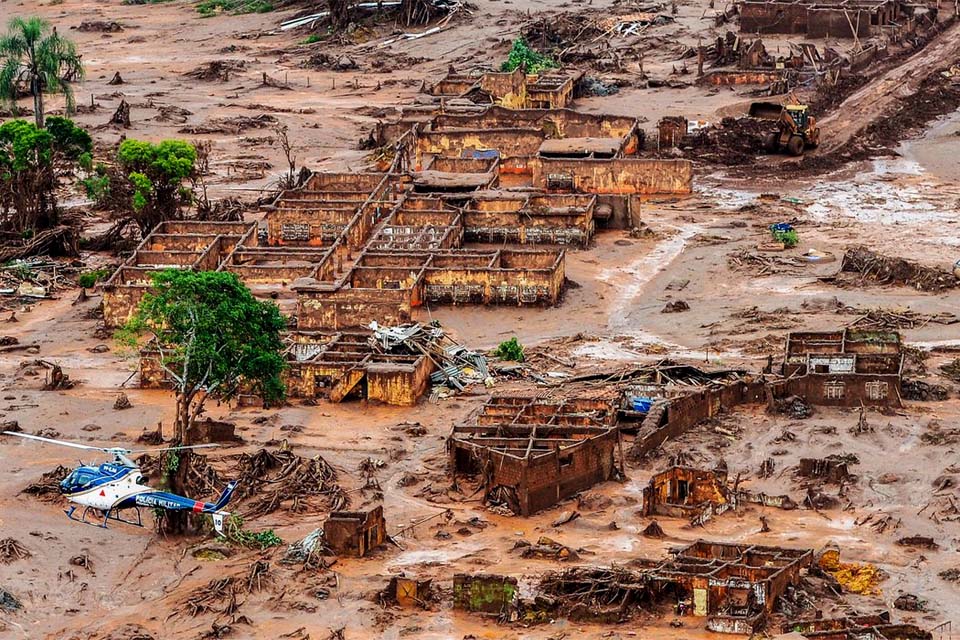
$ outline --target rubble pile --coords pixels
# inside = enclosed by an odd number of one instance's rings
[[[572,617],[582,617],[586,614],[596,617],[612,617],[618,620],[626,620],[638,604],[647,596],[649,578],[641,572],[618,567],[587,567],[572,568],[558,572],[548,572],[540,579],[539,588],[543,595],[555,601],[557,608]]]
[[[452,390],[462,391],[472,383],[482,383],[489,387],[493,385],[493,379],[488,368],[487,359],[483,354],[469,350],[449,337],[438,324],[425,325],[416,323],[384,328],[374,321],[369,328],[374,332],[369,341],[375,352],[387,354],[406,354],[410,355],[423,354],[433,362],[438,369],[431,374],[431,382],[435,385],[443,385]]]
[[[0,541],[0,564],[9,564],[15,561],[31,557],[31,552],[27,549],[16,539],[10,537]]]
[[[858,273],[862,279],[869,280],[882,284],[894,284],[907,285],[920,291],[937,292],[955,288],[958,280],[953,274],[941,269],[922,265],[902,258],[886,256],[875,252],[862,245],[846,250],[841,265],[841,272]]]

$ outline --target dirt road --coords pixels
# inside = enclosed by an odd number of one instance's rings
[[[818,151],[821,155],[828,154],[841,148],[859,132],[891,108],[895,101],[908,98],[915,93],[920,85],[931,73],[956,63],[960,55],[960,23],[955,23],[938,36],[935,41],[904,62],[876,78],[850,96],[831,114],[821,120],[823,142]]]

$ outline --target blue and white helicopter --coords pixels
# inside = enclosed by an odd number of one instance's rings
[[[152,507],[175,511],[187,511],[212,515],[215,531],[222,536],[224,519],[229,513],[223,510],[229,502],[236,487],[236,481],[230,482],[215,503],[199,501],[175,494],[156,490],[148,486],[137,464],[127,456],[133,454],[183,449],[217,447],[213,444],[136,450],[117,448],[103,448],[3,430],[2,434],[53,444],[80,449],[104,452],[114,457],[113,461],[96,466],[80,465],[65,477],[59,485],[60,491],[73,505],[64,513],[72,520],[105,528],[110,520],[143,527],[140,507]],[[134,508],[136,515],[136,521],[121,518],[120,511]],[[103,519],[102,523],[89,522],[85,519],[90,511],[97,512]],[[74,514],[79,505],[85,508],[78,519]]]

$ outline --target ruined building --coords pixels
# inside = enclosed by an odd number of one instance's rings
[[[803,396],[809,403],[834,406],[858,406],[862,404],[878,406],[901,406],[901,378],[904,357],[899,333],[845,329],[833,332],[792,332],[788,334],[782,372],[794,394]]]
[[[372,550],[383,544],[387,537],[385,520],[382,506],[378,506],[367,512],[356,512],[336,511],[332,512],[324,524],[324,542],[336,555],[347,556],[364,557]]]
[[[811,38],[866,38],[903,29],[912,30],[912,9],[898,0],[747,0],[740,3],[740,32],[758,34],[791,34],[804,35]]]
[[[615,425],[615,410],[612,402],[587,398],[562,400],[495,397],[487,403],[474,425],[455,426],[447,443],[453,473],[477,478],[483,490],[485,501],[505,505],[515,513],[526,516],[538,512],[596,484],[613,478],[623,470],[619,431]]]

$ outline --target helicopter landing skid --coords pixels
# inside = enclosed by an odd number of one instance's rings
[[[63,511],[69,519],[81,523],[106,529],[108,521],[113,521],[136,526],[143,527],[141,513],[139,507],[132,507],[137,515],[136,521],[124,519],[120,516],[120,510],[116,509],[109,509],[105,511],[91,507],[85,507],[80,518],[75,517],[76,506],[71,506],[69,510]],[[87,516],[90,511],[97,513],[99,517],[103,518],[102,523],[87,521]]]

